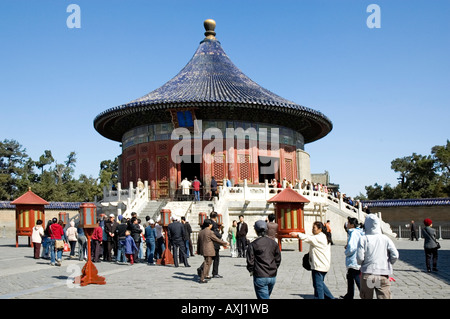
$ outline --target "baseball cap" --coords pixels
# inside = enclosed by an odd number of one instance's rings
[[[259,220],[254,224],[254,228],[256,232],[258,232],[263,230],[267,230],[267,224],[266,222],[262,220]]]

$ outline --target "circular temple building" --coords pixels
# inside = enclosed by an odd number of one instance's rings
[[[119,161],[121,183],[126,185],[130,182],[136,183],[139,179],[148,181],[153,199],[175,195],[183,179],[193,180],[197,176],[208,193],[212,176],[221,186],[224,179],[229,179],[233,185],[241,184],[246,180],[249,185],[285,179],[293,183],[297,180],[310,179],[309,155],[304,150],[304,146],[327,135],[332,129],[332,122],[322,113],[287,100],[258,85],[233,64],[216,38],[214,20],[209,19],[204,22],[205,36],[192,58],[176,76],[159,88],[128,103],[111,108],[99,114],[94,120],[94,127],[104,137],[121,143],[122,151]]]

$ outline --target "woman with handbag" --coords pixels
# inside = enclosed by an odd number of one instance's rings
[[[437,267],[438,251],[439,247],[440,249],[440,245],[436,239],[436,231],[432,227],[432,220],[428,218],[424,220],[425,227],[422,231],[422,236],[424,239],[424,247],[426,260],[426,264],[427,272],[431,272],[431,259],[433,267],[432,270],[434,271],[438,271]]]
[[[331,236],[327,231],[326,227],[322,222],[316,221],[313,225],[312,231],[313,235],[308,235],[301,233],[294,232],[290,233],[291,237],[297,237],[310,245],[309,255],[309,259],[312,275],[312,279],[314,290],[314,297],[318,299],[335,299],[331,292],[329,290],[325,283],[325,277],[331,266]]]
[[[63,229],[59,223],[58,224],[57,218],[53,218],[52,223],[49,227],[50,241],[50,251],[51,261],[50,265],[54,266],[55,264],[55,249],[56,251],[56,264],[57,266],[61,266],[62,258],[62,254],[64,247],[64,241],[63,239],[64,233]]]

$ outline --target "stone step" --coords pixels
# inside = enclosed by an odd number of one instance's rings
[[[150,216],[151,219],[156,220],[158,217],[160,213],[160,208],[163,203],[162,201],[158,201],[152,200],[154,201],[149,201],[146,205],[138,214],[139,217],[141,218],[145,218],[146,216]]]

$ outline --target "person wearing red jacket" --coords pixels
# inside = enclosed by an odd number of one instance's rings
[[[97,227],[95,228],[91,238],[94,254],[93,262],[100,262],[100,256],[101,246],[103,239],[103,230],[101,226],[100,225],[101,219],[97,219]],[[87,252],[90,253],[92,252]]]
[[[201,182],[197,179],[196,175],[193,182],[192,181],[192,186],[194,190],[194,200],[196,201],[200,201],[200,190]]]
[[[50,251],[51,261],[50,265],[55,266],[53,265],[61,266],[62,258],[62,249],[57,249],[57,251],[55,248],[55,244],[57,240],[62,240],[64,235],[64,233],[63,229],[59,223],[57,222],[57,218],[53,218],[52,223],[49,227],[50,243]],[[55,250],[56,250],[56,259],[56,264],[55,262]]]

